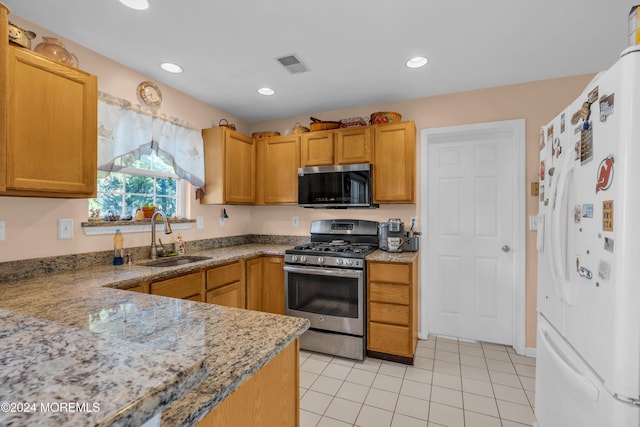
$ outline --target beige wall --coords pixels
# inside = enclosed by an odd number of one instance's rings
[[[323,120],[337,120],[349,117],[367,116],[376,111],[395,111],[401,113],[404,120],[415,120],[418,145],[417,156],[421,156],[420,143],[420,130],[431,128],[523,118],[526,120],[526,189],[526,216],[537,214],[537,198],[529,195],[528,188],[530,182],[537,181],[538,165],[538,142],[539,128],[558,114],[565,106],[576,98],[594,76],[590,74],[565,78],[553,79],[467,92],[450,94],[391,103],[372,105],[327,112],[314,113],[313,116]],[[535,232],[526,231],[526,347],[535,347],[536,333],[536,298],[537,284],[536,264],[537,260]],[[420,217],[419,202],[415,207],[409,206],[382,209],[370,212],[351,211],[325,214],[342,217],[353,216],[383,220],[389,217],[397,216],[407,221],[410,216]],[[287,135],[296,122],[309,126],[309,117],[306,115],[250,125],[251,131],[265,130],[278,131]],[[283,222],[296,208],[280,209]],[[417,158],[417,177],[420,176],[420,164]]]
[[[312,114],[320,119],[333,120],[356,116],[367,116],[376,111],[396,111],[402,114],[404,120],[415,120],[418,142],[420,129],[493,121],[524,118],[526,122],[527,157],[526,172],[527,183],[537,180],[538,151],[537,147],[538,129],[578,95],[593,75],[577,76],[383,104],[372,105]],[[0,241],[0,262],[22,259],[60,255],[111,249],[112,236],[85,237],[79,224],[86,220],[88,202],[84,200],[67,200],[32,198],[0,197],[0,219],[6,223],[6,241]],[[382,221],[397,216],[407,222],[411,216],[419,216],[419,205],[393,205],[371,210],[314,210],[295,207],[269,207],[225,206],[230,217],[222,229],[217,223],[223,206],[200,206],[190,190],[187,213],[192,219],[202,215],[205,220],[205,230],[188,230],[181,233],[188,240],[252,233],[262,234],[307,235],[311,220],[329,218],[358,218]],[[163,103],[159,113],[180,118],[197,127],[209,127],[217,124],[219,119],[224,117],[238,126],[238,130],[248,133],[272,129],[287,135],[297,121],[308,127],[309,119],[307,115],[254,124],[248,124],[227,113],[160,83],[163,94]],[[61,39],[69,49],[79,57],[81,68],[98,76],[100,90],[136,103],[136,87],[147,77],[65,39]],[[526,245],[527,347],[535,347],[536,257],[534,232],[527,232]],[[56,240],[58,218],[74,218],[74,240]],[[125,234],[125,246],[140,246],[148,244],[149,233]],[[32,29],[40,36],[54,34],[12,14],[11,19],[18,25]],[[527,196],[526,216],[537,214],[537,205],[535,197]],[[299,216],[299,228],[292,227],[292,216]]]
[[[8,197],[0,197],[0,220],[5,221],[6,241],[0,241],[0,262],[23,259],[105,250],[113,247],[112,236],[85,236],[79,224],[88,219],[88,200],[75,200]],[[79,58],[80,68],[98,76],[99,90],[138,104],[136,92],[139,83],[150,78],[68,40],[59,37],[66,47]],[[163,95],[163,101],[158,113],[183,119],[195,127],[202,128],[214,126],[223,117],[236,124],[239,131],[248,132],[248,127],[246,123],[226,112],[206,104],[163,84],[159,84]],[[226,209],[230,216],[224,228],[220,228],[218,222],[222,206],[202,206],[196,201],[191,188],[188,184],[187,216],[194,218],[203,215],[206,227],[202,230],[191,229],[180,232],[186,240],[245,234],[251,220],[251,207],[233,207]],[[74,222],[74,238],[70,240],[57,240],[57,222],[58,218],[72,218]],[[41,36],[57,36],[51,32],[12,14],[11,19],[16,25],[34,30],[39,37],[31,42],[34,48],[41,40]],[[150,243],[149,233],[125,234],[125,246],[142,246]],[[175,239],[176,232],[168,241]]]

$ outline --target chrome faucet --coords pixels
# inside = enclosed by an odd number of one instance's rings
[[[159,215],[164,219],[164,234],[171,234],[172,230],[168,219],[165,213],[161,210],[157,210],[152,214],[151,221],[151,236],[150,257],[153,261],[157,259],[156,231],[155,222],[156,224],[156,216]]]

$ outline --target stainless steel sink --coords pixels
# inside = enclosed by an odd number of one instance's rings
[[[147,261],[139,263],[136,265],[151,267],[171,267],[183,265],[201,261],[209,260],[211,258],[204,256],[190,256],[180,256],[160,258],[152,261]]]

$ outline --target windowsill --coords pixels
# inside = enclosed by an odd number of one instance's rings
[[[108,221],[101,220],[82,222],[81,227],[86,236],[114,234],[116,229],[120,229],[122,233],[128,233],[147,232],[151,231],[151,219],[142,219],[144,220]],[[191,219],[184,218],[180,219],[168,219],[173,230],[183,230],[192,229],[196,219]],[[159,230],[163,229],[164,225],[162,220],[156,222],[156,229]]]

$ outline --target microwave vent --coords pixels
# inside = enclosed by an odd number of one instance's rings
[[[280,64],[292,74],[303,73],[309,71],[309,70],[299,59],[295,54],[291,54],[293,55],[289,55],[277,58],[276,59]]]

